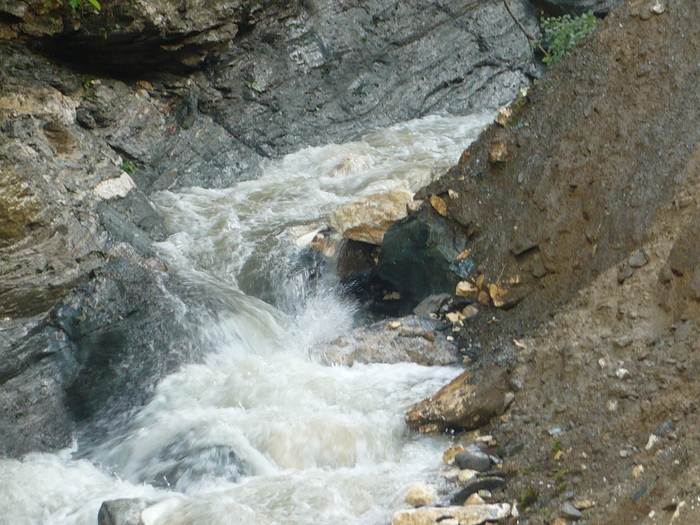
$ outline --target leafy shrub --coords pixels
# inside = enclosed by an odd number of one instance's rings
[[[564,15],[560,17],[541,18],[541,27],[543,34],[543,38],[537,43],[547,51],[542,61],[548,65],[552,65],[558,61],[575,46],[595,29],[599,22],[591,10],[581,16],[572,18],[570,15]]]

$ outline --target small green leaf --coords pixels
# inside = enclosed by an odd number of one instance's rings
[[[101,6],[98,0],[88,0],[89,3],[98,11],[102,10],[101,9]]]

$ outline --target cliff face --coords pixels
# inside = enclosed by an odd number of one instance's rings
[[[49,450],[68,445],[77,430],[108,409],[115,414],[143,400],[155,380],[195,356],[198,339],[196,317],[214,315],[208,305],[193,300],[158,258],[151,244],[167,235],[161,218],[148,199],[150,191],[194,185],[223,187],[258,174],[260,160],[277,157],[301,146],[345,139],[361,130],[443,110],[458,112],[505,102],[527,83],[527,43],[499,2],[234,2],[104,2],[98,13],[85,1],[74,11],[66,5],[42,1],[16,2],[0,2],[0,339],[0,454],[18,455],[31,450]],[[520,19],[535,33],[535,14],[525,1],[512,2]]]

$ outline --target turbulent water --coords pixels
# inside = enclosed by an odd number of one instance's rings
[[[400,364],[389,365],[323,366],[317,358],[318,344],[337,337],[352,328],[355,307],[342,294],[332,270],[313,277],[297,238],[324,226],[331,211],[355,197],[395,186],[405,180],[414,191],[454,162],[491,116],[482,114],[465,117],[434,116],[365,134],[355,142],[302,150],[264,167],[264,177],[224,190],[189,189],[176,193],[165,192],[155,197],[172,235],[158,247],[169,267],[220,308],[217,319],[201,329],[206,333],[205,363],[190,365],[159,383],[154,399],[117,432],[89,450],[66,450],[59,454],[32,454],[19,461],[0,461],[0,524],[97,524],[97,512],[104,499],[143,498],[156,503],[141,516],[146,524],[385,524],[401,506],[409,484],[436,478],[446,438],[431,438],[408,433],[401,414],[408,405],[431,394],[458,373],[459,369]]]

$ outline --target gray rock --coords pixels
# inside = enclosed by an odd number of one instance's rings
[[[649,261],[647,256],[644,250],[638,250],[632,253],[628,259],[628,263],[631,268],[640,268],[646,265]]]
[[[435,294],[425,298],[413,309],[413,313],[418,316],[426,317],[433,313],[437,313],[445,302],[449,300],[450,294],[446,293],[441,294]]]
[[[484,472],[489,470],[491,466],[491,462],[488,455],[478,450],[466,450],[468,451],[461,452],[455,456],[455,461],[460,468],[461,469],[469,469]]]
[[[578,520],[582,517],[582,513],[577,509],[569,501],[563,504],[561,511],[562,515],[563,516],[568,519],[574,520]]]
[[[97,521],[98,525],[142,525],[141,513],[144,509],[153,504],[153,502],[138,498],[123,498],[120,499],[104,501],[99,509]]]
[[[672,420],[667,420],[662,424],[655,428],[652,432],[655,436],[663,437],[673,431],[674,425]]]
[[[350,366],[356,363],[386,363],[411,362],[428,366],[455,364],[459,361],[457,347],[453,341],[449,341],[439,330],[442,326],[440,320],[417,316],[407,316],[398,321],[382,321],[367,327],[359,327],[349,335],[319,346],[317,352],[325,362],[332,364],[342,364]]]

